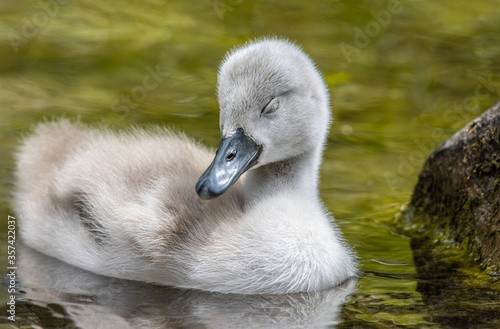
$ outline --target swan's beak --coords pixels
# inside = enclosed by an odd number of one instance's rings
[[[251,137],[247,136],[242,128],[238,128],[234,134],[230,136],[222,138],[214,159],[212,163],[200,177],[196,185],[196,191],[200,198],[205,201],[209,201],[221,195],[228,190],[231,185],[234,184],[243,173],[256,164],[261,153],[262,147],[255,142]]]

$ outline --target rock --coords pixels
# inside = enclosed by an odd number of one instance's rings
[[[434,244],[450,243],[465,249],[467,253],[486,267],[498,272],[500,265],[500,101],[448,139],[429,156],[421,172],[405,217],[420,231],[428,235],[428,239],[419,239]]]

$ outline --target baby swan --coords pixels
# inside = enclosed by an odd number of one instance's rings
[[[229,53],[221,65],[218,77],[221,141],[213,162],[210,151],[185,137],[160,129],[153,131],[134,129],[129,132],[113,132],[93,129],[63,120],[38,125],[34,134],[26,139],[18,151],[16,205],[23,241],[34,249],[86,270],[108,276],[211,291],[248,294],[278,294],[319,290],[336,286],[357,273],[355,257],[320,200],[318,192],[318,171],[330,121],[329,97],[326,86],[311,60],[295,45],[280,39],[263,39],[246,45]]]

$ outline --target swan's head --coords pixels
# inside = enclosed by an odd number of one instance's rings
[[[264,39],[233,50],[227,55],[220,68],[218,78],[218,95],[220,110],[220,127],[222,138],[214,160],[200,178],[196,186],[197,194],[204,200],[210,200],[222,194],[248,169],[300,156],[305,153],[321,149],[327,134],[330,121],[329,99],[327,89],[320,74],[308,56],[298,47],[286,41],[278,39]]]

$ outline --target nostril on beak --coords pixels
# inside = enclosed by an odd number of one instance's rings
[[[228,162],[233,160],[234,159],[236,155],[236,151],[234,150],[226,156],[226,161],[228,161]]]

